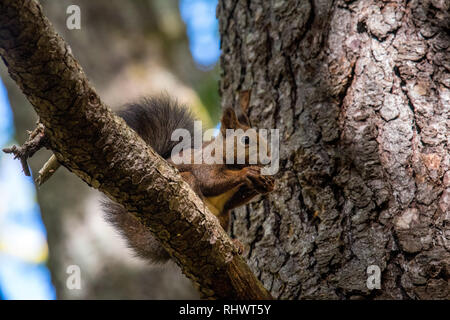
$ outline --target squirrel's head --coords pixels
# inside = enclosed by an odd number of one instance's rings
[[[251,124],[249,118],[242,112],[238,117],[233,108],[229,107],[224,110],[221,122],[221,128],[220,132],[223,140],[223,151],[224,163],[230,163],[227,159],[233,159],[234,165],[238,167],[252,165],[260,165],[260,161],[258,154],[263,154],[270,157],[270,153],[268,147],[267,140],[259,134],[257,130],[251,128]]]

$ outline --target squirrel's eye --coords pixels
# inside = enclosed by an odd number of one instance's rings
[[[247,136],[243,136],[241,139],[242,143],[246,145],[248,145],[250,142],[250,138]]]

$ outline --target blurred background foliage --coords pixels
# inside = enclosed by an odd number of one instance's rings
[[[181,273],[176,265],[153,266],[135,257],[115,230],[104,221],[99,205],[100,194],[65,169],[60,169],[41,189],[36,189],[31,178],[25,178],[18,162],[3,153],[0,157],[0,298],[9,299],[33,298],[54,299],[186,299],[199,297],[190,282]],[[191,108],[206,128],[216,126],[220,113],[218,90],[218,59],[220,54],[217,21],[215,17],[216,0],[69,0],[41,0],[46,15],[69,45],[103,100],[113,109],[144,96],[166,92]],[[0,147],[24,142],[27,137],[26,130],[32,130],[37,120],[36,114],[16,85],[8,76],[5,66],[0,64],[0,75],[5,87],[3,104],[0,100]],[[67,7],[74,4],[81,8],[81,30],[70,30],[66,28]],[[81,270],[81,290],[69,290],[66,285],[69,265],[78,265]],[[38,153],[29,162],[32,172],[37,172],[52,153],[46,150]],[[29,226],[29,234],[21,233],[17,226]]]

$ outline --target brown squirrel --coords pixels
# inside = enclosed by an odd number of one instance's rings
[[[244,137],[240,142],[245,145],[245,162],[239,165],[235,160],[233,164],[226,164],[225,160],[226,152],[222,152],[223,164],[175,164],[171,157],[172,151],[179,141],[171,141],[173,131],[180,128],[185,129],[190,133],[192,146],[194,134],[194,118],[187,108],[179,105],[168,97],[163,96],[145,99],[139,103],[129,104],[117,113],[134,130],[160,155],[179,170],[182,177],[205,203],[213,214],[217,216],[223,228],[228,231],[231,210],[248,202],[258,194],[264,194],[273,190],[274,186],[273,178],[260,174],[261,165],[249,165],[250,152],[249,143],[250,139]],[[115,226],[127,240],[129,246],[141,257],[152,262],[158,263],[167,262],[171,258],[156,238],[132,215],[127,213],[122,206],[106,199],[102,204],[108,220]],[[248,117],[243,113],[238,117],[232,108],[226,108],[221,119],[221,139],[216,138],[202,144],[201,149],[192,149],[193,153],[199,152],[212,143],[222,143],[225,151],[227,143],[233,143],[234,157],[238,157],[234,137],[225,138],[226,129],[241,129],[245,131],[251,127]],[[257,144],[267,146],[267,142],[256,136]],[[237,242],[238,246],[242,252],[241,244]]]

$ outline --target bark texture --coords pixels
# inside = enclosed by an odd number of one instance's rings
[[[333,299],[379,298],[392,299],[450,299],[450,160],[449,151],[450,129],[450,21],[448,1],[390,1],[220,0],[218,8],[222,41],[222,77],[220,87],[223,107],[242,103],[242,93],[251,91],[248,113],[253,123],[259,128],[279,128],[281,132],[280,171],[277,176],[276,190],[261,203],[251,204],[234,212],[233,234],[247,244],[247,262],[274,297],[286,299],[320,298]],[[367,289],[367,268],[372,264],[381,268],[381,290]]]
[[[37,2],[28,0],[0,0],[0,54],[10,74],[30,101],[44,126],[48,145],[57,157],[59,162],[91,186],[100,190],[134,214],[161,240],[165,248],[180,266],[185,274],[196,283],[205,297],[248,299],[271,298],[251,272],[218,222],[173,168],[162,159],[100,101],[99,97],[89,83],[81,67],[73,57],[68,46],[54,30]]]

